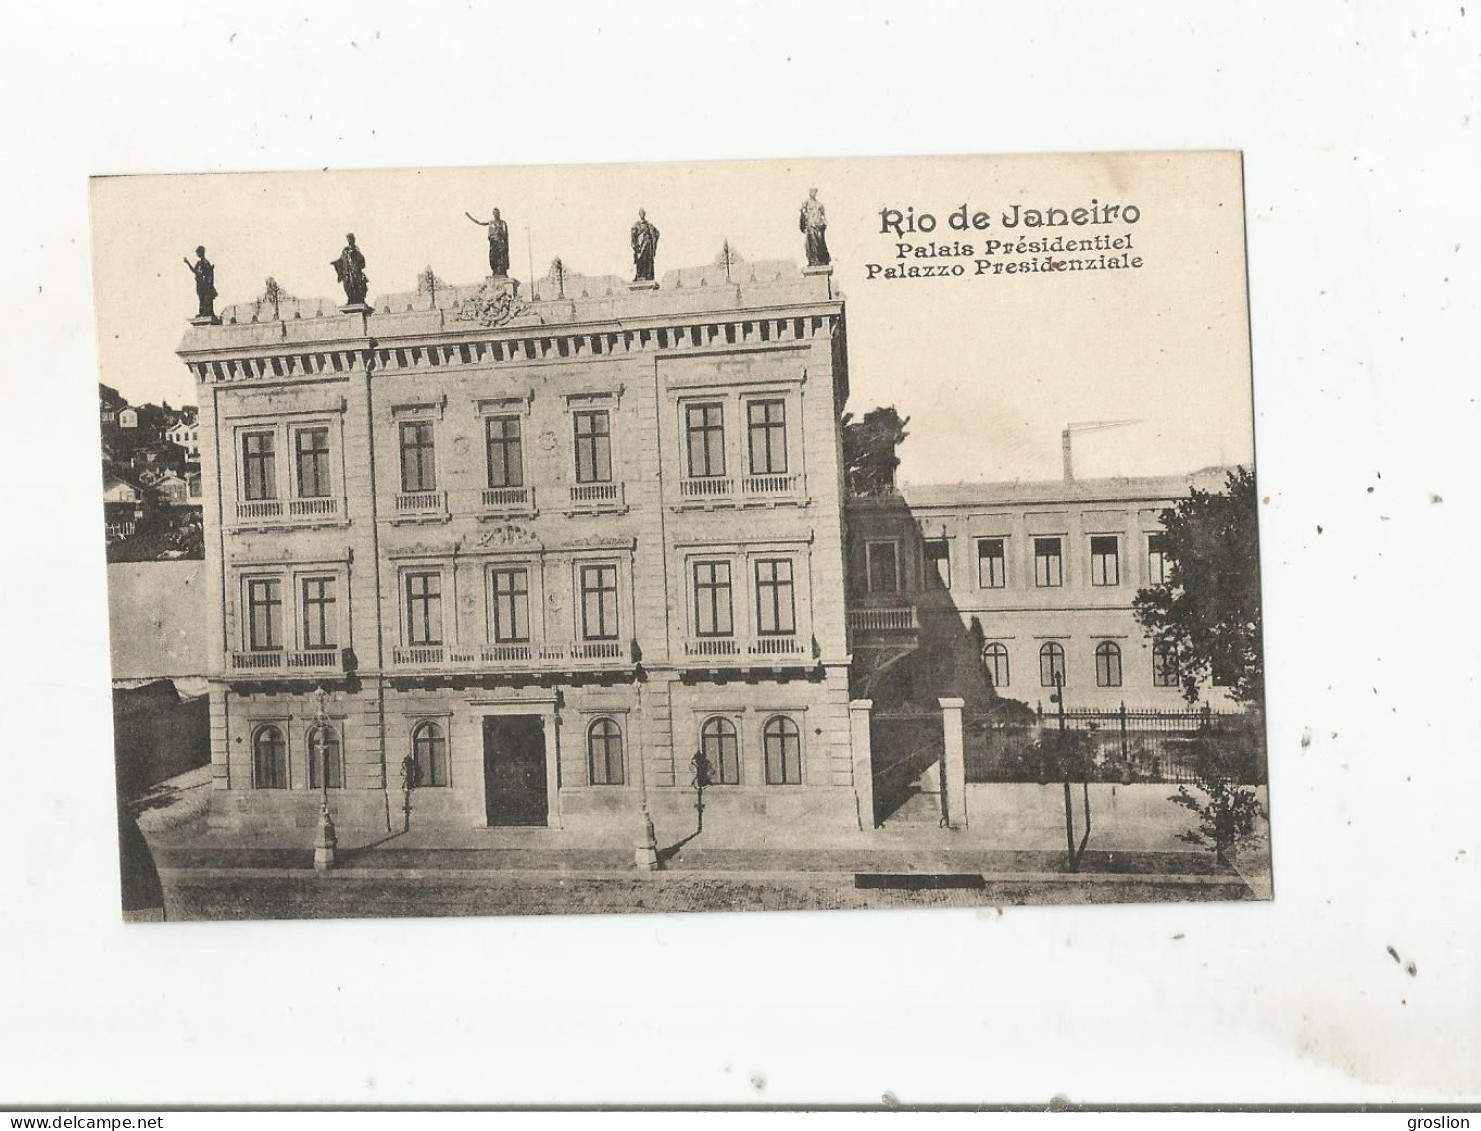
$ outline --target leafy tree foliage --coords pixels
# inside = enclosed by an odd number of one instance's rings
[[[1191,703],[1198,699],[1201,680],[1228,686],[1235,701],[1257,705],[1263,702],[1263,646],[1258,556],[1257,497],[1253,473],[1242,467],[1230,472],[1222,493],[1191,489],[1189,495],[1161,513],[1163,549],[1171,564],[1167,582],[1138,591],[1134,603],[1136,616],[1156,644],[1173,649],[1184,696]]]
[[[1220,864],[1226,863],[1229,850],[1256,833],[1257,819],[1264,815],[1256,790],[1247,783],[1266,781],[1264,746],[1259,713],[1251,713],[1204,727],[1195,745],[1193,765],[1196,787],[1203,796],[1196,796],[1184,785],[1168,799],[1192,812],[1199,820],[1197,829],[1182,833],[1181,840],[1213,849]]]

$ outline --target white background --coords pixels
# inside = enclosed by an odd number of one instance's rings
[[[1457,4],[904,4],[556,5],[213,5],[15,6],[6,16],[3,275],[5,538],[0,547],[0,797],[0,1102],[876,1102],[887,1090],[903,1101],[1370,1101],[1481,1098],[1481,745],[1477,721],[1477,433],[1481,12]],[[119,924],[86,177],[97,173],[1188,147],[1245,150],[1264,572],[1277,899],[1270,905],[1047,908],[949,912],[131,926]]]

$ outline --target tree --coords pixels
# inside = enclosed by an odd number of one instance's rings
[[[1205,799],[1196,798],[1184,784],[1168,799],[1193,813],[1199,820],[1198,828],[1181,834],[1183,841],[1213,849],[1219,864],[1228,864],[1228,855],[1239,843],[1256,834],[1258,819],[1264,816],[1256,790],[1248,783],[1265,782],[1264,747],[1258,714],[1248,714],[1205,724],[1194,744],[1193,770],[1196,784]]]
[[[1187,702],[1197,702],[1200,684],[1206,680],[1228,687],[1235,701],[1258,706],[1263,702],[1263,649],[1258,557],[1257,498],[1254,475],[1242,466],[1230,472],[1221,494],[1192,488],[1189,495],[1161,513],[1163,551],[1171,566],[1165,582],[1137,592],[1134,602],[1136,617],[1156,645],[1171,650]]]
[[[901,418],[894,406],[876,408],[866,413],[861,420],[855,420],[851,413],[845,413],[841,420],[843,456],[846,480],[850,493],[856,495],[889,495],[895,491],[895,474],[900,462],[895,450],[908,436],[905,428],[910,418]]]

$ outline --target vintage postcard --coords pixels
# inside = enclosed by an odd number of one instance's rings
[[[105,531],[111,610],[119,817],[126,917],[178,919],[844,908],[1271,898],[1260,588],[1240,154],[1190,152],[95,178],[92,187]]]

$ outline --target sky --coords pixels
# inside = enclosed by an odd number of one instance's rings
[[[486,234],[466,218],[499,207],[510,229],[512,275],[542,277],[555,255],[578,273],[631,275],[628,231],[641,206],[662,232],[657,271],[712,262],[726,240],[747,259],[805,259],[797,209],[813,186],[827,209],[835,286],[846,298],[852,412],[890,403],[911,420],[899,477],[906,483],[1059,478],[1061,430],[1070,422],[1129,420],[1137,423],[1075,437],[1076,476],[1173,474],[1252,460],[1253,441],[1240,163],[1236,153],[919,158],[103,177],[92,181],[93,252],[101,379],[135,402],[195,403],[194,383],[174,353],[196,308],[192,276],[182,261],[201,243],[216,267],[217,307],[258,298],[269,275],[295,297],[343,301],[330,264],[352,230],[366,256],[372,294],[411,290],[425,265],[451,283],[473,283],[487,274]],[[1143,266],[1135,270],[978,275],[975,262],[1034,257],[983,253],[983,240],[1130,237]],[[1006,231],[1003,214],[1018,209],[1089,208],[1091,201],[1138,209],[1137,221]],[[936,217],[933,233],[882,231],[882,209]],[[962,265],[962,277],[884,278],[884,267]],[[952,231],[948,219],[962,205],[989,218],[987,230]],[[914,247],[974,243],[971,256],[916,256]]]

